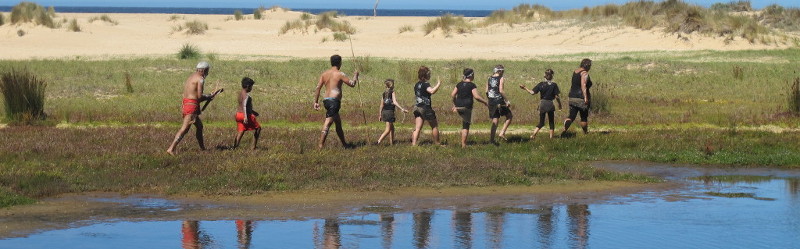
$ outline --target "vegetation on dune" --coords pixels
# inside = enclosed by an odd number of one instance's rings
[[[462,16],[456,16],[448,13],[434,19],[430,21],[423,25],[423,30],[426,36],[427,35],[438,29],[442,31],[447,37],[453,32],[460,34],[468,33],[472,32],[476,27],[468,21]]]
[[[180,49],[177,54],[177,57],[182,60],[189,59],[196,59],[200,58],[201,54],[201,53],[200,49],[196,46],[192,44],[188,43],[184,43]]]
[[[33,23],[37,25],[41,25],[50,28],[56,28],[56,24],[53,19],[55,16],[55,12],[53,6],[48,9],[44,8],[44,7],[32,2],[21,2],[14,6],[11,11],[10,20],[11,24],[28,23]]]
[[[172,14],[174,15],[171,15],[169,19],[167,20],[171,22],[175,21],[182,20],[184,19],[184,17],[176,14]]]
[[[299,30],[301,33],[306,34],[308,29],[313,25],[316,31],[324,30],[328,30],[335,33],[343,33],[349,35],[355,34],[357,31],[349,22],[336,20],[339,16],[338,12],[334,11],[327,12],[324,12],[314,16],[304,12],[299,19],[287,21],[281,29],[280,34],[284,34],[293,30]]]
[[[183,32],[187,35],[200,35],[205,34],[205,33],[209,28],[207,23],[197,20],[193,20],[195,21],[189,21],[185,22],[183,25],[174,26],[172,31],[173,33],[178,32]]]
[[[260,6],[260,7],[256,9],[253,11],[253,15],[255,20],[261,20],[263,18],[262,13],[267,10],[263,7],[265,6]]]
[[[245,19],[244,18],[243,14],[241,10],[235,10],[234,13],[234,19],[238,21],[241,20]]]
[[[546,7],[539,5],[522,4],[510,10],[499,10],[494,12],[482,22],[481,27],[501,23],[509,25],[541,21],[576,19],[580,21],[589,21],[596,22],[608,20],[618,20],[626,25],[639,29],[649,30],[659,28],[668,33],[681,33],[686,34],[699,33],[726,37],[729,41],[735,38],[742,38],[752,43],[760,42],[765,44],[775,42],[770,36],[774,34],[768,27],[779,28],[791,31],[800,29],[800,9],[794,8],[786,9],[777,5],[773,5],[764,9],[761,14],[745,14],[735,12],[753,11],[749,1],[741,1],[724,4],[718,3],[709,8],[705,8],[678,0],[667,0],[662,2],[646,1],[635,1],[620,5],[611,4],[578,10],[554,11]]]
[[[19,70],[12,67],[10,70],[0,73],[0,90],[2,92],[5,109],[5,115],[8,120],[15,123],[25,123],[29,124],[37,120],[42,120],[45,116],[44,109],[45,99],[45,90],[48,84],[39,77],[31,73],[27,70]]]
[[[81,32],[81,28],[76,19],[73,18],[69,23],[67,30],[73,32]]]
[[[95,21],[101,21],[114,25],[118,25],[119,23],[115,20],[114,20],[110,17],[108,15],[104,14],[105,15],[91,17],[88,21],[88,22],[92,23]]]
[[[5,18],[3,14],[1,12],[0,15],[0,26],[3,26],[5,23]]]
[[[403,33],[408,32],[412,32],[414,31],[414,27],[410,25],[404,25],[399,28],[398,33],[402,34]]]

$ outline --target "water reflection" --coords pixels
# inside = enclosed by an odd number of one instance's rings
[[[428,248],[429,239],[431,228],[431,224],[433,212],[429,211],[425,211],[421,212],[415,213],[413,215],[414,229],[413,227],[414,239],[414,244],[415,248]]]
[[[590,214],[588,205],[579,204],[581,205],[568,205],[567,209],[570,231],[569,235],[572,242],[572,248],[586,248],[588,244],[589,232],[589,218]]]
[[[328,218],[330,219],[325,219],[323,231],[323,247],[321,248],[328,249],[338,249],[341,245],[341,235],[340,231],[339,220],[334,218]]]
[[[541,248],[550,248],[554,241],[554,229],[555,223],[553,219],[554,215],[552,206],[549,206],[542,209],[541,213],[538,216],[538,233],[539,238],[538,241]]]
[[[791,179],[786,179],[786,185],[789,192],[793,198],[797,198],[800,197],[800,179],[796,178],[789,178]]]
[[[394,229],[394,214],[380,214],[381,231],[382,243],[383,248],[392,248],[392,244]]]
[[[472,213],[463,211],[455,211],[453,215],[454,224],[455,236],[454,235],[455,242],[458,248],[468,249],[472,249]]]
[[[489,212],[486,217],[487,236],[489,239],[489,243],[488,248],[502,248],[503,237],[504,213],[500,212]]]
[[[238,249],[249,249],[251,245],[252,237],[253,226],[253,222],[248,220],[236,220],[237,235],[239,244]]]

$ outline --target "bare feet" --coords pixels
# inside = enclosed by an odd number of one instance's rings
[[[166,153],[170,154],[171,156],[175,156],[176,154],[175,155],[174,151],[167,150]]]

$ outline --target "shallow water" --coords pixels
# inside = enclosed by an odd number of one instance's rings
[[[545,206],[531,206],[493,207],[477,209],[450,207],[426,210],[393,212],[391,206],[366,209],[386,212],[359,212],[333,217],[283,220],[275,217],[251,220],[214,220],[208,221],[127,219],[98,221],[88,225],[75,225],[71,228],[31,234],[25,237],[0,240],[0,248],[798,248],[800,244],[800,178],[795,177],[797,172],[782,172],[779,178],[766,177],[717,180],[722,178],[704,178],[700,180],[686,180],[684,187],[658,192],[644,192],[588,203],[567,200],[562,203]],[[170,201],[139,199],[125,200],[105,199],[100,201],[127,203],[128,207],[153,212],[168,212],[181,209],[181,205]],[[723,175],[700,172],[681,176]]]

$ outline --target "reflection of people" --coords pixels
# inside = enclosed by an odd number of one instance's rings
[[[570,227],[570,235],[574,243],[572,248],[585,248],[588,246],[589,232],[589,219],[590,213],[587,205],[580,204],[567,205],[567,212],[569,217]]]
[[[465,211],[455,211],[453,217],[455,225],[455,244],[457,248],[461,248],[466,249],[472,248],[472,217],[471,212]]]
[[[383,83],[385,83],[386,89],[382,95],[382,99],[379,110],[379,120],[386,123],[386,128],[379,138],[376,144],[380,144],[388,135],[390,145],[394,144],[395,132],[394,122],[396,121],[395,112],[396,107],[398,107],[405,113],[409,112],[400,105],[397,101],[396,95],[394,91],[394,83],[395,83],[393,79],[388,79]]]
[[[463,72],[463,79],[461,82],[457,83],[451,94],[454,104],[453,111],[458,113],[462,119],[461,140],[461,147],[465,149],[471,123],[473,104],[473,98],[487,106],[487,101],[480,97],[477,90],[477,86],[472,81],[474,78],[474,71],[470,68],[465,68]]]
[[[570,109],[568,118],[564,122],[564,130],[562,134],[566,133],[571,125],[575,120],[578,113],[580,113],[581,120],[580,124],[584,133],[588,133],[588,117],[591,105],[591,96],[590,89],[593,84],[589,75],[589,71],[591,70],[592,62],[590,59],[583,59],[578,69],[574,70],[572,77],[571,88],[569,92],[569,105]]]
[[[252,221],[248,220],[236,220],[236,224],[238,241],[240,249],[249,249],[251,244],[253,227]]]
[[[332,219],[325,219],[323,234],[323,248],[328,249],[333,249],[341,247],[341,242],[339,226],[339,221],[334,218]]]
[[[359,72],[355,71],[353,79],[349,79],[344,72],[340,71],[343,59],[338,55],[334,55],[330,57],[331,68],[321,74],[317,86],[315,90],[314,109],[319,111],[320,107],[319,102],[320,92],[323,86],[327,87],[323,101],[326,112],[326,118],[323,125],[319,142],[318,147],[323,149],[331,124],[336,125],[336,131],[342,145],[347,148],[339,112],[341,106],[342,92],[342,83],[354,88],[358,81]]]
[[[552,247],[554,242],[553,239],[554,226],[553,221],[553,207],[542,207],[543,212],[539,214],[538,221],[538,228],[540,235],[539,235],[541,246],[538,248],[547,248]]]
[[[534,139],[540,130],[544,125],[546,115],[549,119],[549,132],[550,138],[553,138],[555,125],[554,122],[555,116],[555,106],[552,101],[556,99],[560,111],[561,107],[561,101],[559,97],[560,90],[557,84],[552,81],[554,73],[552,69],[546,69],[544,77],[546,81],[541,82],[532,89],[528,89],[524,85],[520,85],[520,88],[533,95],[540,93],[539,116],[539,122],[530,138]]]
[[[421,66],[418,71],[418,76],[419,82],[415,84],[414,88],[416,103],[413,113],[415,117],[415,128],[412,134],[412,145],[416,147],[418,140],[424,121],[428,121],[432,129],[432,136],[436,145],[440,145],[438,123],[435,111],[432,108],[432,102],[431,95],[436,93],[441,85],[441,81],[437,79],[437,85],[432,87],[428,82],[431,77],[431,70],[427,67]]]
[[[490,248],[502,248],[503,230],[505,214],[500,212],[491,212],[487,214],[487,236],[492,243]]]
[[[196,137],[201,150],[205,150],[203,135],[203,125],[199,116],[201,113],[200,103],[214,98],[216,94],[212,95],[203,95],[205,79],[209,73],[210,69],[210,65],[206,62],[201,62],[197,64],[195,72],[190,75],[185,82],[182,95],[183,99],[182,109],[183,119],[182,126],[176,134],[173,141],[166,152],[175,156],[175,151],[178,144],[188,132],[192,124],[196,127]]]
[[[261,127],[256,118],[260,114],[253,110],[253,101],[249,93],[251,92],[255,83],[251,78],[244,77],[241,82],[242,90],[238,97],[238,103],[239,103],[235,117],[238,132],[235,139],[233,148],[238,148],[242,137],[246,131],[254,130],[254,139],[252,149],[256,149],[261,130]]]
[[[504,140],[506,139],[505,134],[513,118],[513,115],[510,109],[510,101],[506,98],[504,88],[505,83],[504,72],[504,65],[497,65],[493,70],[493,75],[487,79],[487,93],[489,110],[489,114],[492,124],[490,132],[490,142],[495,143],[496,145],[495,136],[500,117],[505,115],[506,119],[500,132],[499,137]]]
[[[428,245],[431,227],[432,216],[432,212],[426,211],[415,213],[414,212],[413,217],[414,225],[413,226],[414,240],[415,248],[428,248]]]
[[[393,214],[380,214],[381,227],[381,231],[383,240],[382,241],[383,248],[392,248],[392,244],[394,229],[393,225],[394,221],[394,217]]]
[[[187,249],[200,249],[199,236],[199,221],[182,221],[182,227],[181,231],[182,235],[182,248]]]

